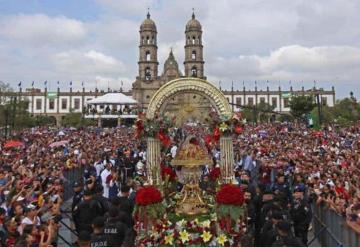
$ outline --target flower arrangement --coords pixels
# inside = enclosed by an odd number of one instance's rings
[[[171,141],[169,136],[168,135],[169,129],[173,127],[175,122],[175,119],[171,119],[165,116],[161,116],[157,114],[155,115],[154,119],[149,119],[145,118],[144,114],[139,114],[134,126],[136,130],[136,137],[139,138],[142,136],[157,138],[166,146],[170,145]]]
[[[228,232],[232,233],[238,231],[236,230],[242,227],[239,225],[244,217],[245,212],[244,199],[244,194],[241,188],[235,185],[231,184],[224,184],[221,188],[216,195],[216,202],[217,206],[216,208],[217,214],[219,219],[220,227]]]
[[[241,113],[236,113],[235,112],[233,116],[223,115],[218,115],[215,111],[214,113],[213,111],[209,113],[209,118],[204,119],[210,126],[211,131],[212,129],[212,135],[210,139],[208,135],[205,139],[206,143],[208,144],[212,141],[216,142],[219,140],[220,136],[229,136],[233,134],[240,135],[243,131],[243,125]]]
[[[212,169],[209,173],[209,177],[211,181],[216,181],[220,178],[221,172],[220,168],[218,167],[216,167]]]
[[[161,175],[163,180],[168,180],[166,181],[172,182],[176,180],[176,175],[175,171],[171,168],[170,167],[162,166],[161,169]]]
[[[155,220],[163,217],[165,212],[165,207],[162,203],[163,199],[160,191],[156,187],[152,186],[146,186],[139,189],[136,194],[135,201],[136,205],[134,215],[137,220],[142,223],[142,228],[147,231],[150,222],[151,225]]]
[[[143,235],[138,236],[136,244],[148,247],[153,246],[159,246],[163,247],[170,246],[212,246],[214,247],[229,246],[234,243],[233,237],[232,236],[221,231],[218,231],[216,219],[216,215],[209,219],[202,219],[196,218],[192,220],[188,220],[182,219],[175,222],[168,221],[164,221],[156,225],[149,231],[150,237],[147,237]]]

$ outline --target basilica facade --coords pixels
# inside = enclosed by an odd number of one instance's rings
[[[158,46],[157,45],[157,28],[155,22],[150,18],[150,14],[148,13],[146,18],[141,25],[139,33],[140,35],[139,56],[138,67],[138,74],[134,83],[133,84],[132,92],[133,98],[139,102],[145,109],[153,95],[160,87],[171,80],[183,77],[194,77],[202,79],[206,79],[204,72],[203,45],[202,44],[202,26],[193,13],[191,19],[187,22],[185,30],[185,38],[184,51],[185,55],[184,68],[184,75],[181,71],[172,51],[171,50],[167,59],[166,59],[161,75],[159,72],[159,63],[157,57]]]

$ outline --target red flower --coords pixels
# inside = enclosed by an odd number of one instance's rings
[[[161,169],[161,175],[164,180],[167,177],[165,176],[169,176],[169,181],[175,181],[176,175],[177,174],[173,171],[174,170],[168,167],[162,166]]]
[[[219,167],[216,167],[210,171],[209,176],[210,180],[215,181],[218,179],[219,179],[221,172]]]
[[[216,202],[219,204],[235,205],[240,206],[244,203],[244,195],[241,188],[231,184],[225,184],[227,185],[223,185],[220,190],[216,195]]]
[[[162,197],[161,193],[158,189],[153,186],[147,186],[138,190],[136,194],[135,200],[136,204],[141,206],[145,206],[153,204],[159,203],[162,201]]]

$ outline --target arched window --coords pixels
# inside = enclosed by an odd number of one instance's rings
[[[196,60],[196,51],[192,51],[192,57],[191,55],[192,60]]]
[[[146,38],[146,44],[150,44],[150,39],[148,35]]]
[[[195,36],[193,36],[192,39],[192,44],[195,44]]]
[[[146,61],[150,61],[151,59],[150,51],[146,51]]]
[[[151,40],[152,42],[150,43],[155,44],[155,40],[153,35]]]
[[[198,41],[199,45],[201,42],[201,38],[202,37],[198,36]]]
[[[187,44],[190,44],[190,36],[188,36],[187,39]]]
[[[191,73],[192,77],[197,77],[197,70],[196,66],[193,66],[191,70]]]
[[[145,70],[145,80],[150,80],[151,78],[151,74],[150,67],[146,67]]]
[[[145,42],[145,40],[143,36],[141,38],[141,44],[144,44]]]

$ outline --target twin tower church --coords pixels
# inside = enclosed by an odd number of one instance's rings
[[[162,73],[160,75],[158,68],[159,64],[157,56],[157,28],[155,23],[150,17],[149,12],[140,27],[140,43],[139,48],[138,75],[135,82],[133,84],[132,94],[134,99],[141,103],[143,107],[147,106],[152,96],[161,86],[170,81],[182,77],[194,77],[202,79],[206,79],[204,72],[203,45],[202,44],[202,28],[200,23],[195,17],[194,12],[191,19],[187,22],[185,32],[185,44],[184,48],[185,52],[184,70],[185,74],[183,75],[179,68],[178,64],[171,49],[169,56],[165,62]],[[195,103],[199,108],[199,103],[209,106],[204,98],[201,99],[195,95],[181,95],[181,97],[173,98],[172,106],[174,107],[179,104],[189,106]]]

